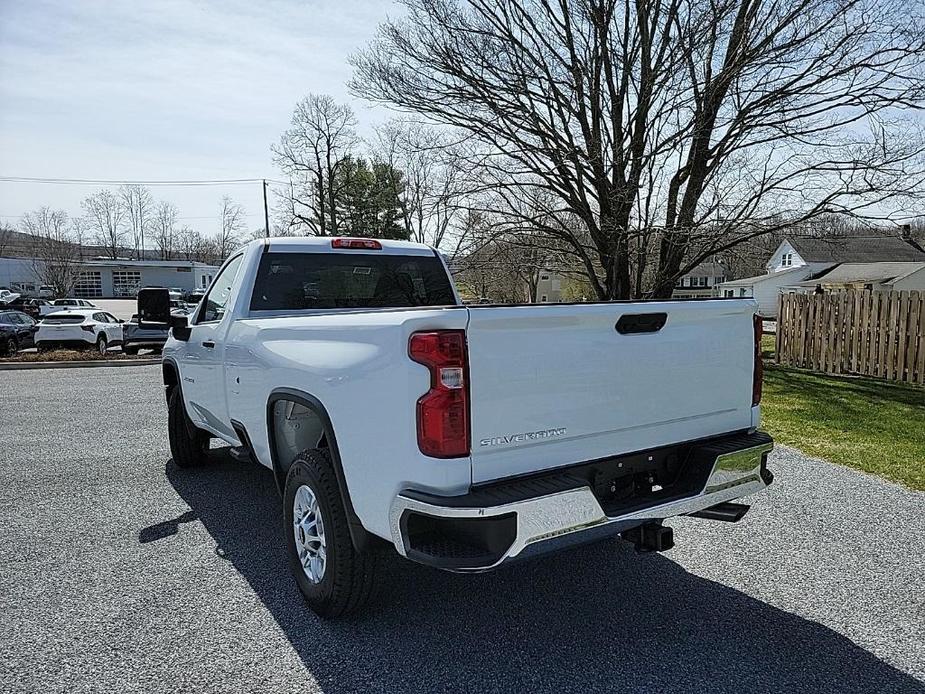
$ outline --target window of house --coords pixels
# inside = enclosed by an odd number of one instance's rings
[[[728,290],[724,290],[724,297],[727,298],[733,298],[734,296],[734,290],[732,290],[726,289]]]
[[[548,300],[548,298],[546,294],[542,295],[540,300],[542,303],[546,303]]]
[[[783,267],[789,267],[792,265],[792,261],[793,253],[786,253],[782,256],[781,265]]]
[[[548,281],[550,278],[549,274],[541,274],[540,276],[540,280],[543,281]]]

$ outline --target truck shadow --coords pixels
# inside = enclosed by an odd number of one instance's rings
[[[805,692],[883,692],[922,691],[921,683],[892,667],[829,628],[771,606],[724,585],[691,574],[663,555],[636,556],[626,543],[611,540],[481,575],[457,576],[415,565],[394,555],[380,561],[379,592],[365,615],[327,623],[305,608],[286,562],[280,521],[281,509],[272,474],[261,466],[236,463],[222,451],[213,451],[213,462],[198,471],[180,470],[170,460],[166,469],[167,478],[192,511],[142,530],[139,540],[152,543],[175,532],[178,524],[199,519],[217,543],[216,554],[232,562],[270,611],[323,691],[514,691]]]

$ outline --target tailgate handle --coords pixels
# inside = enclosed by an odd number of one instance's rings
[[[626,314],[622,315],[616,324],[616,330],[622,335],[630,334],[652,333],[660,331],[667,321],[667,313],[648,313],[646,314]]]

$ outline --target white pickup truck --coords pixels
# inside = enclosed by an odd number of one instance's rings
[[[336,238],[275,238],[252,242],[227,260],[203,300],[190,316],[157,316],[173,325],[163,356],[171,452],[176,465],[189,468],[203,461],[211,438],[217,437],[273,471],[283,495],[284,528],[293,573],[310,607],[325,617],[359,609],[370,592],[376,554],[387,545],[408,559],[451,571],[479,571],[567,545],[620,534],[642,551],[669,549],[673,532],[661,521],[680,514],[735,522],[749,507],[732,501],[763,489],[774,479],[765,464],[773,441],[758,429],[761,388],[760,329],[754,301],[733,299],[500,306],[463,306],[442,257],[429,246],[405,242]]]

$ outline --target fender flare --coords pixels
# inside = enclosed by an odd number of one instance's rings
[[[162,358],[162,380],[165,391],[165,398],[169,401],[170,392],[171,388],[180,385],[180,379],[181,379],[179,366],[174,358]],[[168,371],[172,371],[176,378],[174,382],[170,382],[168,378]]]
[[[273,416],[273,409],[276,402],[283,400],[294,402],[313,412],[320,420],[328,446],[342,502],[346,512],[351,539],[356,550],[362,552],[367,548],[371,540],[371,535],[363,526],[354,508],[348,489],[334,429],[329,414],[320,400],[312,395],[292,388],[281,387],[272,390],[267,402],[266,415],[266,424],[272,467],[279,491],[282,493],[285,486],[285,476],[277,454]]]

